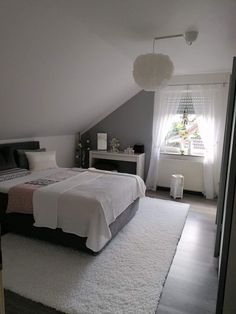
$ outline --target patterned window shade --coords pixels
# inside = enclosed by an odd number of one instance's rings
[[[202,96],[195,96],[187,95],[180,98],[173,98],[168,99],[168,104],[172,106],[178,106],[177,113],[178,114],[183,114],[185,110],[188,114],[195,114],[194,106],[193,103],[197,106],[202,107],[208,101],[210,101],[211,100],[206,97]]]
[[[195,113],[193,104],[193,100],[191,96],[187,95],[189,96],[186,96],[180,99],[178,108],[177,113],[179,114],[183,114],[185,112],[189,114],[193,114]]]

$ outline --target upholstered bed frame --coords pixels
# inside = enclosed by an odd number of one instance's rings
[[[9,143],[0,144],[0,149],[4,147],[10,147],[13,151],[14,158],[15,160],[16,166],[19,166],[19,162],[17,153],[16,152],[17,149],[27,149],[32,150],[41,148],[40,147],[40,143],[37,141],[31,141],[27,142],[23,142]],[[3,225],[2,222],[5,215],[6,207],[7,207],[8,197],[7,193],[1,193],[0,191],[0,218],[2,229],[2,233],[4,232],[3,230],[5,230]]]
[[[33,215],[29,214],[24,214],[12,213],[6,214],[7,205],[8,201],[8,193],[0,193],[0,212],[1,228],[2,234],[9,232],[15,233],[21,235],[51,242],[53,243],[71,247],[77,249],[96,255],[98,254],[87,248],[85,244],[87,239],[86,237],[80,237],[76,235],[63,232],[61,229],[54,229],[34,227],[33,225],[34,221]],[[112,234],[112,238],[133,218],[138,208],[139,199],[137,199],[124,211],[119,215],[113,223],[109,226]],[[31,142],[25,142],[13,143],[1,144],[0,147],[12,147],[16,163],[18,165],[16,150],[19,149],[40,149],[40,144],[36,140]]]
[[[24,142],[8,143],[0,144],[0,148],[6,147],[10,147],[13,151],[14,156],[15,160],[17,166],[19,166],[19,162],[18,157],[16,150],[19,149],[31,150],[35,150],[40,148],[40,144],[39,141],[30,141],[28,142]]]

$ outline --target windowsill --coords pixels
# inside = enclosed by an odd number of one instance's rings
[[[172,159],[183,160],[187,160],[195,162],[203,162],[204,156],[192,155],[188,155],[184,154],[184,155],[176,153],[161,153],[160,155],[161,159]]]

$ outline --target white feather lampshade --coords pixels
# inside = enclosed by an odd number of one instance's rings
[[[134,63],[133,70],[133,76],[135,81],[139,87],[147,91],[154,91],[161,87],[165,85],[170,78],[171,78],[174,71],[174,66],[169,56],[162,54],[151,53],[147,54],[141,55],[136,58]]]

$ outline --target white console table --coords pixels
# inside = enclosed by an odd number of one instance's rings
[[[123,161],[132,162],[136,163],[136,174],[140,176],[143,180],[144,176],[145,154],[146,153],[138,154],[129,154],[122,152],[116,152],[104,151],[92,150],[90,151],[89,160],[89,166],[92,167],[97,159],[101,159],[119,161]]]

